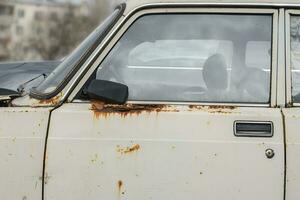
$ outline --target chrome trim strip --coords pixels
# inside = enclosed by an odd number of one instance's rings
[[[272,34],[272,47],[271,66],[271,74],[270,81],[271,79],[270,86],[270,103],[272,107],[278,106],[277,105],[277,87],[278,81],[277,77],[278,69],[278,44],[279,40],[278,36],[279,20],[279,14],[277,10],[273,14],[273,19]]]
[[[278,32],[278,51],[277,56],[278,61],[277,70],[277,81],[276,79],[277,85],[277,104],[275,104],[279,107],[284,107],[286,104],[286,66],[285,47],[286,47],[285,42],[285,10],[280,8],[279,13]]]
[[[250,103],[251,104],[239,103],[218,103],[212,102],[208,103],[194,102],[173,102],[155,101],[128,101],[127,104],[131,104],[150,105],[176,105],[181,106],[179,105],[186,106],[190,105],[201,106],[223,106],[242,107],[254,107],[267,108],[271,105],[267,104],[261,104],[263,103],[258,104]],[[89,104],[93,102],[89,100],[81,100],[75,99],[77,100],[72,101],[72,103],[82,103]]]
[[[286,79],[286,106],[289,105],[294,105],[292,101],[292,83],[291,64],[291,53],[290,48],[291,50],[290,35],[290,15],[294,12],[291,10],[287,10],[285,16],[285,23],[286,21],[285,28],[285,34],[286,38],[285,40],[286,48],[285,52],[286,56],[286,63],[285,61],[286,67],[286,73],[285,71]]]
[[[299,4],[293,3],[226,3],[228,2],[220,3],[209,3],[199,2],[197,3],[149,3],[144,5],[140,5],[132,9],[131,11],[127,12],[127,10],[125,10],[125,15],[129,14],[129,15],[141,9],[156,7],[206,7],[212,7],[212,8],[216,7],[225,8],[231,7],[246,8],[278,8],[299,8],[300,6],[300,2]],[[127,9],[131,7],[132,8],[130,4],[129,3]]]

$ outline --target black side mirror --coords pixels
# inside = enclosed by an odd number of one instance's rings
[[[85,92],[90,99],[100,100],[106,102],[104,103],[121,104],[127,103],[126,102],[128,98],[128,87],[125,85],[118,83],[109,81],[101,80],[93,80],[90,84]]]

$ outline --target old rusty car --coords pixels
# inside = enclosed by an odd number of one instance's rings
[[[0,130],[0,200],[100,200],[124,199],[131,200],[180,200],[184,199],[227,200],[296,200],[300,199],[300,89],[300,4],[298,0],[128,0],[117,8],[72,54],[67,57],[39,84],[32,85],[29,92],[18,93],[11,88],[1,88]]]

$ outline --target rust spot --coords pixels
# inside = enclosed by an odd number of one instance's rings
[[[118,148],[117,151],[122,154],[127,154],[131,153],[136,152],[140,149],[140,145],[138,144],[133,145],[132,147],[120,148],[119,144],[117,147]]]
[[[208,106],[209,109],[227,109],[232,110],[237,108],[234,106]]]
[[[189,108],[192,109],[206,109],[204,108],[211,109],[225,109],[232,110],[237,108],[234,106],[218,105],[202,106],[204,105],[189,105]]]
[[[227,114],[231,113],[232,109],[233,110],[237,108],[234,106],[215,105],[208,106],[196,105],[189,105],[189,107],[190,111],[197,110],[195,109],[200,110],[206,111],[210,113],[220,113]]]
[[[92,102],[92,104],[90,110],[92,110],[95,118],[99,118],[102,116],[106,118],[107,117],[112,114],[117,114],[123,116],[121,117],[125,117],[129,115],[138,115],[142,113],[143,112],[149,112],[147,113],[155,112],[157,113],[163,111],[173,111],[171,110],[166,110],[167,106],[163,105],[146,105],[132,104],[116,105],[110,104],[106,104],[102,102]],[[177,110],[173,110],[174,112]]]
[[[118,182],[118,189],[121,190],[122,188],[123,183],[120,179]]]
[[[41,100],[40,99],[39,104],[46,105],[57,105],[60,101],[62,94],[60,94],[50,99]]]
[[[123,194],[122,190],[123,184],[122,180],[120,180],[117,182],[118,192],[118,199],[120,199],[121,195],[122,194]]]
[[[200,109],[204,107],[205,106],[193,105],[189,105],[189,108],[192,109]]]

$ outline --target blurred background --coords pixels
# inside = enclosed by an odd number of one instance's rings
[[[66,56],[90,33],[108,16],[120,1],[118,0],[0,0],[0,62],[15,61],[28,61],[51,60],[60,60]]]

